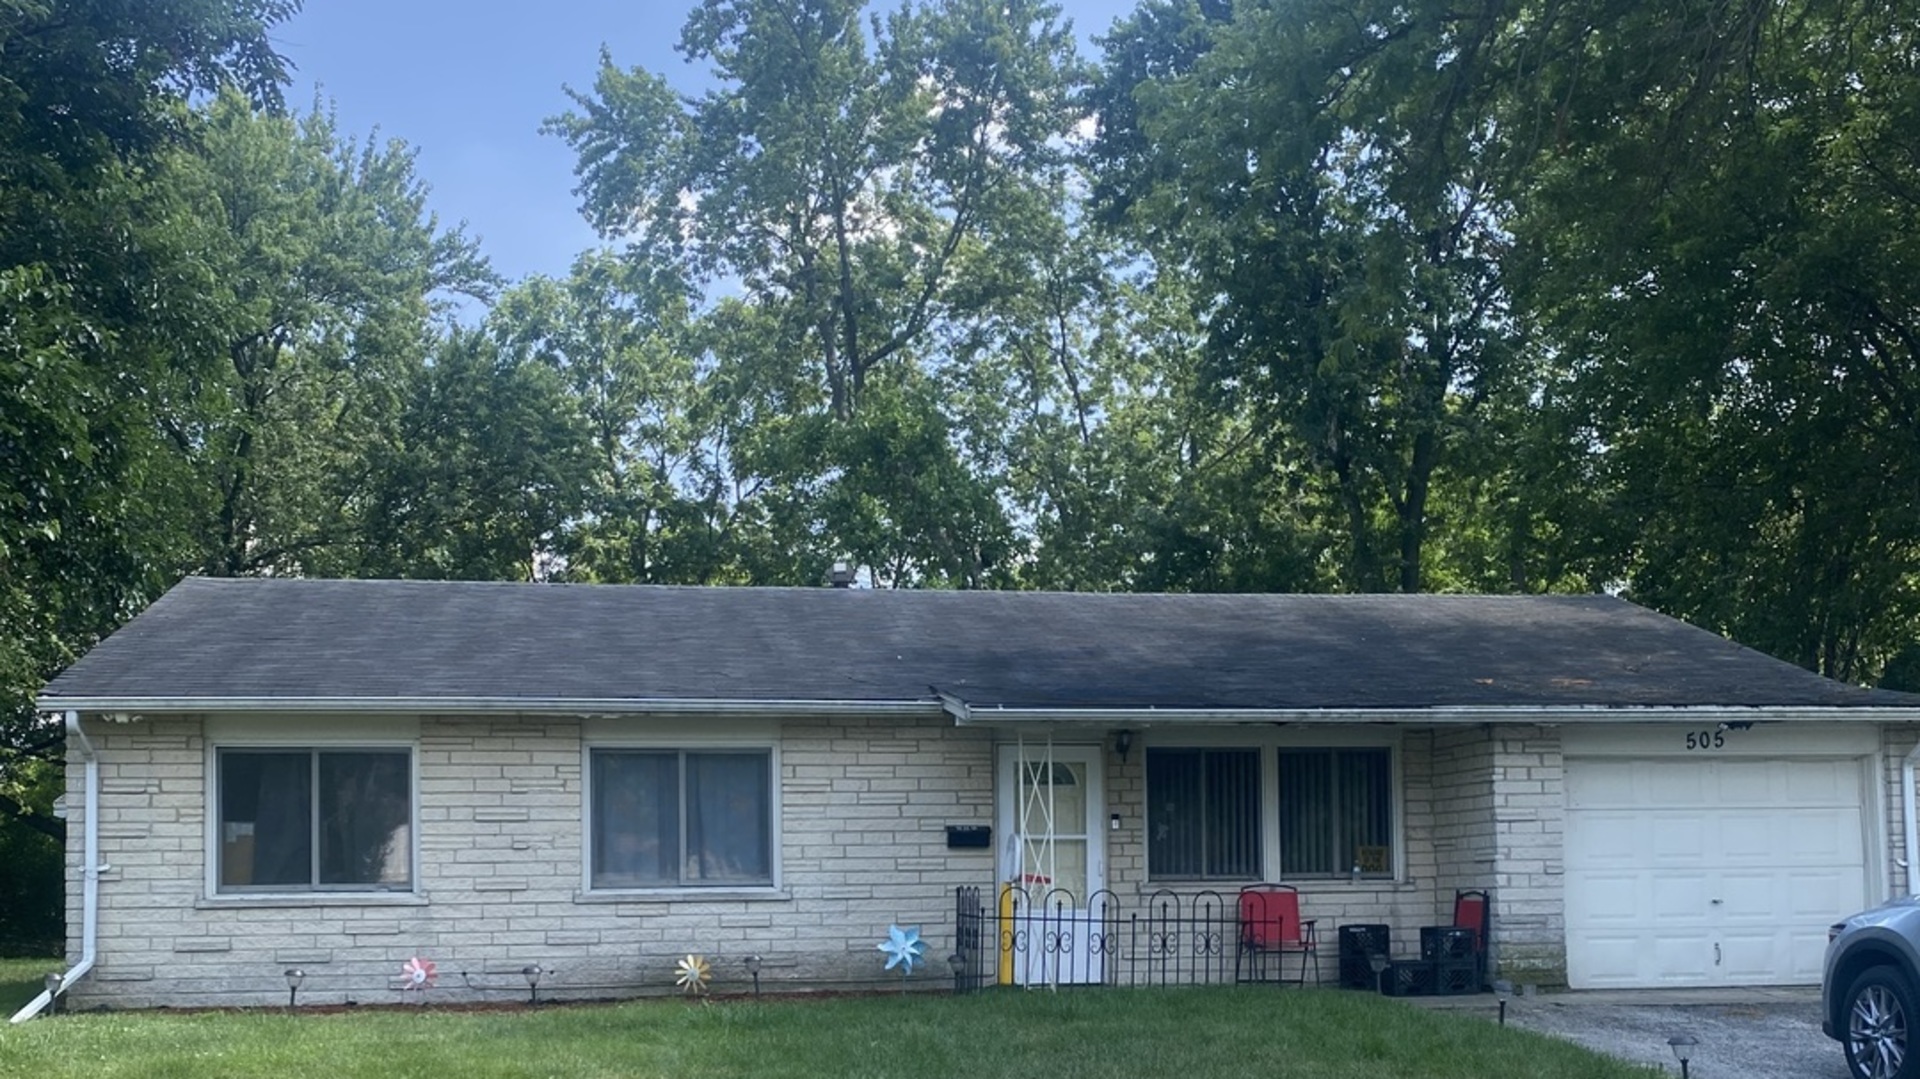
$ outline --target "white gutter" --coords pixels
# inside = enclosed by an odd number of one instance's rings
[[[1256,708],[1066,708],[975,706],[949,694],[942,694],[942,706],[958,725],[1029,724],[1153,725],[1390,723],[1401,724],[1475,724],[1492,723],[1565,724],[1644,722],[1735,723],[1772,722],[1920,722],[1920,708],[1781,706],[1611,706],[1589,705],[1453,706],[1411,708],[1260,709]]]
[[[76,741],[85,757],[84,810],[82,953],[79,961],[62,975],[57,989],[44,990],[12,1016],[10,1022],[17,1024],[33,1018],[52,1004],[56,993],[66,991],[80,978],[89,973],[95,964],[98,932],[98,887],[100,874],[106,867],[99,862],[99,807],[100,775],[98,755],[81,727],[78,711],[70,710],[65,712],[65,723],[71,745]]]
[[[881,716],[924,717],[941,715],[940,705],[932,700],[784,700],[684,698],[570,698],[498,697],[282,697],[127,697],[81,698],[43,697],[36,703],[43,711],[78,710],[117,720],[142,715],[234,712],[362,713],[617,715],[678,715]]]
[[[1901,863],[1905,869],[1908,895],[1920,895],[1920,870],[1916,870],[1915,862],[1920,860],[1915,849],[1920,843],[1920,826],[1916,820],[1916,766],[1920,764],[1920,743],[1916,745],[1902,761],[1902,802],[1904,833],[1904,859]]]

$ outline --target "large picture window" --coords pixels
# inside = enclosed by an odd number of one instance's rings
[[[590,880],[593,889],[769,885],[773,884],[771,754],[768,750],[681,750],[597,749],[591,752],[592,798]]]
[[[1390,751],[1383,749],[1284,749],[1279,752],[1279,819],[1282,874],[1287,877],[1348,874],[1357,867],[1363,876],[1386,876],[1392,873],[1392,775]]]
[[[412,888],[411,795],[411,755],[408,749],[276,749],[222,749],[218,751],[218,880],[221,891],[406,890]]]
[[[1149,841],[1148,845],[1149,877],[1158,880],[1258,879],[1261,846],[1260,755],[1255,749],[1194,749],[1149,747],[1146,758]]]

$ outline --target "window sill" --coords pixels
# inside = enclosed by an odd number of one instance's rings
[[[605,904],[667,902],[735,901],[763,901],[780,902],[791,901],[792,895],[783,889],[771,887],[670,887],[641,889],[607,889],[576,892],[574,899],[575,904]]]
[[[1144,896],[1163,890],[1183,894],[1211,891],[1224,895],[1237,895],[1242,889],[1263,884],[1282,884],[1292,886],[1302,894],[1317,891],[1351,891],[1364,892],[1406,888],[1416,883],[1409,878],[1377,877],[1363,877],[1356,881],[1346,876],[1334,877],[1284,877],[1271,881],[1254,880],[1214,881],[1172,880],[1150,880],[1138,888],[1137,893]]]
[[[202,910],[227,909],[311,908],[334,907],[415,907],[431,905],[425,895],[408,892],[387,893],[311,893],[289,894],[227,894],[198,898],[193,909]]]

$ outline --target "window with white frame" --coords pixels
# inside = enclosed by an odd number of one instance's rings
[[[1285,877],[1347,874],[1357,870],[1361,876],[1389,876],[1392,871],[1393,803],[1391,753],[1385,748],[1288,749],[1278,752],[1280,873]]]
[[[770,749],[703,749],[597,748],[590,750],[590,886],[595,889],[726,886],[768,886],[773,884],[772,757]]]
[[[222,748],[217,751],[217,879],[219,891],[392,891],[412,888],[412,760],[408,748]]]
[[[1260,753],[1257,749],[1241,748],[1212,749],[1150,747],[1146,755],[1149,877],[1158,880],[1250,880],[1259,878],[1261,843]]]

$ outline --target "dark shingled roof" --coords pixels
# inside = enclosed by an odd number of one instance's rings
[[[1861,689],[1832,681],[1620,599],[1601,596],[1083,594],[188,578],[48,685],[41,702],[121,700],[364,698],[547,700],[935,701],[937,689],[979,708],[1417,709],[1440,706],[1915,706],[1920,697]]]

